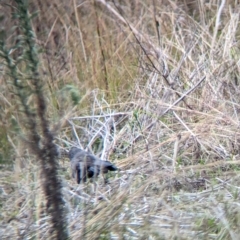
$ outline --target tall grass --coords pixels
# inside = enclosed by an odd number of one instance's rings
[[[54,122],[52,129],[62,129],[56,138],[56,142],[63,151],[68,150],[70,146],[77,145],[88,149],[104,159],[111,159],[120,169],[119,173],[109,176],[109,182],[106,186],[101,178],[95,183],[77,186],[70,176],[68,160],[62,157],[60,175],[64,182],[64,200],[68,211],[69,229],[71,238],[102,239],[238,239],[239,211],[239,117],[239,4],[233,1],[188,1],[184,3],[176,1],[101,1],[70,2],[54,0],[53,2],[31,1],[29,11],[38,13],[32,24],[37,36],[36,40],[41,51],[40,58],[40,75],[45,83],[44,90],[48,105],[48,118]],[[0,235],[9,238],[42,238],[49,232],[48,219],[42,201],[43,195],[39,188],[39,178],[26,145],[17,138],[11,121],[1,121],[7,130],[1,140],[8,139],[7,145],[13,147],[16,158],[13,171],[8,174],[2,173],[0,182],[1,190],[1,222]],[[13,118],[16,126],[20,125],[16,98],[6,91],[9,78],[3,66],[1,70],[2,78],[1,98],[3,119]],[[17,36],[10,32],[15,22],[10,20],[10,8],[3,5],[4,9],[7,43],[16,42]]]

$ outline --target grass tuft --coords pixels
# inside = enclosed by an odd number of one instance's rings
[[[92,152],[100,158],[112,161],[121,170],[108,175],[107,185],[101,177],[96,181],[77,186],[71,176],[69,162],[64,153],[59,161],[60,169],[59,174],[63,182],[63,195],[70,238],[72,239],[238,239],[239,234],[239,146],[240,142],[239,127],[239,33],[239,4],[235,1],[184,1],[115,1],[96,0],[79,3],[75,0],[72,5],[65,1],[30,1],[29,13],[38,12],[32,20],[39,60],[39,77],[42,81],[48,109],[46,114],[56,135],[55,141],[62,153],[75,144]],[[0,58],[1,87],[0,92],[1,109],[0,118],[0,167],[5,170],[0,172],[0,235],[4,239],[44,239],[50,232],[50,219],[46,211],[46,201],[40,186],[39,170],[27,144],[20,138],[26,133],[22,124],[22,109],[18,109],[18,101],[9,83],[11,74],[18,70],[22,79],[26,78],[29,66],[20,60],[19,68],[9,72]],[[13,6],[2,4],[0,19],[5,28],[0,30],[0,38],[6,42],[6,46],[21,44],[22,36],[14,28],[16,20],[10,18]],[[14,48],[8,53],[14,59],[20,55],[21,51]],[[34,107],[33,95],[28,94],[28,102]]]

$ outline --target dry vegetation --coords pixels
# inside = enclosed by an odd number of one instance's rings
[[[116,164],[121,170],[117,173],[110,173],[108,184],[104,184],[101,177],[97,182],[77,186],[70,176],[69,161],[63,154],[60,160],[64,198],[70,235],[71,239],[239,239],[240,225],[239,149],[240,145],[239,118],[240,104],[240,49],[239,6],[236,1],[186,1],[155,0],[71,1],[58,0],[48,1],[30,1],[29,12],[39,12],[32,21],[40,58],[40,75],[44,83],[49,119],[57,133],[56,142],[62,151],[68,150],[72,145],[79,145]],[[0,184],[0,239],[49,239],[49,217],[46,213],[44,195],[41,189],[38,161],[33,156],[24,139],[25,127],[21,120],[22,116],[7,70],[1,58],[0,79],[1,123],[0,134],[1,163]],[[18,34],[14,29],[15,21],[11,19],[12,8],[1,1],[1,17],[8,46],[16,42]],[[18,69],[24,77],[27,66]],[[10,54],[22,54],[13,50]],[[29,95],[29,102],[33,101]]]

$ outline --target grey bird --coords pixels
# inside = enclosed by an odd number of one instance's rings
[[[106,173],[109,171],[114,171],[118,170],[116,166],[111,163],[112,162],[102,160],[99,158],[81,149],[76,147],[72,147],[69,152],[69,158],[71,163],[72,177],[75,178],[78,184],[81,182],[86,182],[87,179],[96,177],[101,173]]]

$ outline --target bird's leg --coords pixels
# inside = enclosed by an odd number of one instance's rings
[[[102,174],[104,180],[104,184],[108,184],[109,182],[107,177],[107,173],[104,177],[104,174]],[[105,178],[105,176],[106,176],[106,177]]]

